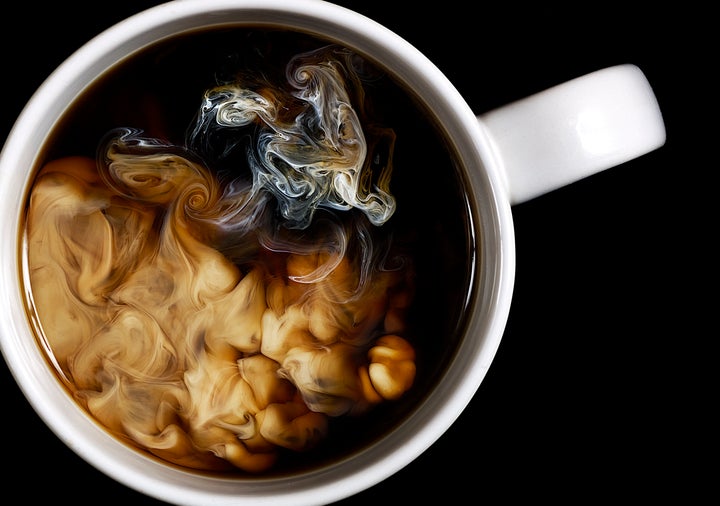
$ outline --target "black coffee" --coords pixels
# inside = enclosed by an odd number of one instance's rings
[[[29,309],[51,363],[75,400],[117,438],[173,464],[203,471],[278,473],[316,466],[352,453],[391,431],[420,403],[447,366],[462,330],[470,285],[473,238],[463,182],[453,151],[431,113],[386,69],[334,42],[295,32],[246,27],[196,33],[157,44],[117,65],[73,105],[52,134],[29,196],[26,227]]]

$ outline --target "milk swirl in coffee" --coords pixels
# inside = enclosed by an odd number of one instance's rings
[[[468,291],[472,245],[467,207],[450,149],[431,118],[391,76],[344,47],[303,34],[261,29],[240,28],[192,35],[155,46],[121,64],[78,101],[56,129],[29,193],[25,236],[29,311],[35,317],[38,336],[68,393],[107,430],[125,442],[173,464],[203,471],[268,472],[315,454],[319,461],[366,445],[409,413],[451,358]]]

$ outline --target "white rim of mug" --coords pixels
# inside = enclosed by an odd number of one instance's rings
[[[160,500],[182,504],[238,504],[287,499],[297,506],[335,502],[374,486],[409,464],[445,433],[475,395],[497,351],[508,317],[514,280],[515,257],[513,223],[500,169],[476,116],[446,77],[421,53],[402,38],[380,24],[348,9],[320,0],[175,0],[150,8],[112,26],[82,46],[50,75],[28,102],[9,135],[0,157],[0,231],[6,239],[0,246],[0,286],[2,331],[0,338],[3,355],[15,379],[36,412],[66,445],[89,463],[118,482]],[[158,463],[112,438],[69,398],[44,358],[26,316],[23,301],[19,244],[10,238],[18,238],[27,188],[35,165],[39,147],[73,100],[90,82],[127,55],[167,36],[207,26],[237,22],[253,24],[270,19],[275,23],[308,31],[319,29],[321,35],[344,42],[379,61],[415,87],[432,110],[441,111],[440,119],[458,145],[473,201],[471,211],[483,228],[478,251],[483,262],[492,262],[491,268],[482,269],[473,283],[483,299],[471,317],[461,349],[443,381],[421,407],[399,429],[365,452],[327,468],[285,478],[222,479],[183,471]],[[478,158],[486,169],[476,167]]]

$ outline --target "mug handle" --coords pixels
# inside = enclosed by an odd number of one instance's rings
[[[524,202],[603,170],[616,166],[661,147],[665,143],[666,135],[663,119],[654,93],[642,71],[635,65],[625,64],[605,68],[585,75],[482,114],[478,118],[495,150],[495,157],[503,167],[509,199],[512,205]]]

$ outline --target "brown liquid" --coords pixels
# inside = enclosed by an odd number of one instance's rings
[[[396,428],[441,377],[463,328],[471,274],[472,233],[462,182],[448,142],[410,92],[368,61],[304,34],[246,28],[198,33],[159,44],[117,66],[74,104],[52,135],[28,201],[27,230],[30,312],[39,319],[38,335],[70,394],[110,432],[132,445],[172,463],[201,471],[275,473],[310,468],[350,454]]]

